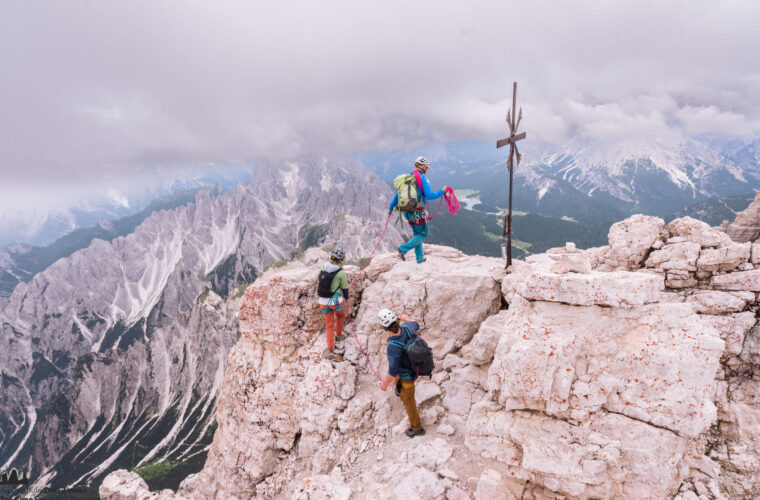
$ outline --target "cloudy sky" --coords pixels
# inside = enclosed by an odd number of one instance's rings
[[[519,101],[527,114],[523,122],[532,139],[554,142],[573,136],[609,141],[634,136],[652,137],[710,132],[757,136],[760,131],[760,2],[754,1],[459,1],[206,1],[33,1],[5,1],[0,19],[0,197],[47,186],[61,186],[134,173],[169,164],[234,161],[260,157],[388,151],[422,141],[495,140],[505,129],[504,119],[513,80],[519,81]]]

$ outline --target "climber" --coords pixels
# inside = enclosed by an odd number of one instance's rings
[[[425,157],[418,157],[415,161],[415,168],[410,174],[397,177],[394,182],[397,192],[389,206],[389,216],[395,207],[404,212],[404,217],[412,227],[413,237],[407,242],[399,246],[397,250],[403,260],[405,260],[405,254],[412,249],[414,249],[417,263],[421,263],[426,260],[423,254],[422,242],[428,237],[428,214],[425,206],[426,200],[434,200],[443,196],[446,188],[433,192],[426,175],[431,165]],[[414,176],[418,193],[412,193],[411,198],[419,198],[413,206],[399,206],[399,190],[402,189],[401,185],[402,177]]]
[[[415,336],[419,328],[419,324],[402,313],[399,319],[390,309],[381,309],[379,313],[379,321],[382,327],[386,329],[390,335],[387,350],[389,368],[388,374],[379,386],[384,392],[392,382],[396,381],[396,394],[402,399],[411,427],[406,430],[406,435],[411,438],[425,434],[425,430],[422,425],[415,399],[415,375],[412,371],[404,347],[408,339]],[[404,321],[401,325],[398,320]]]
[[[338,356],[335,352],[335,341],[342,341],[346,337],[342,335],[346,311],[348,306],[349,288],[347,276],[342,267],[346,252],[338,246],[331,251],[330,261],[321,268],[318,277],[318,302],[320,310],[325,316],[327,348],[323,353],[323,357],[330,360],[337,360]]]

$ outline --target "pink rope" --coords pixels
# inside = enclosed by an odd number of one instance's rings
[[[349,290],[353,286],[370,263],[372,258],[379,247],[382,240],[387,230],[391,216],[389,212],[384,229],[378,242],[364,265],[349,286]],[[371,370],[378,380],[382,382],[383,380],[374,368],[367,354],[359,341],[357,334],[352,321],[350,311],[347,312],[348,319],[357,344],[365,358],[366,361]]]
[[[439,204],[439,205],[434,215],[430,216],[427,220],[433,220],[438,214],[442,206],[443,200],[443,198],[441,198]],[[429,204],[427,208],[429,214]],[[426,202],[427,204],[427,199]]]
[[[452,187],[446,186],[444,196],[446,200],[448,210],[450,214],[455,215],[461,208],[461,206]]]

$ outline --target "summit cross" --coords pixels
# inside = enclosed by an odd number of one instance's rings
[[[516,112],[516,100],[517,82],[513,83],[513,101],[511,111],[508,111],[506,120],[509,128],[509,137],[497,141],[496,145],[497,149],[507,145],[511,146],[507,162],[507,166],[509,174],[509,210],[504,222],[503,236],[508,238],[506,245],[506,267],[508,270],[512,263],[511,253],[512,213],[512,195],[513,175],[514,167],[519,166],[521,156],[517,148],[517,142],[526,138],[526,132],[516,134],[522,117],[522,108],[519,109],[519,116]]]

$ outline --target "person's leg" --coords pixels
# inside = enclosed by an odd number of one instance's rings
[[[407,242],[403,244],[398,247],[400,251],[404,254],[413,249],[415,249],[416,254],[416,247],[425,239],[427,235],[426,230],[424,236],[420,234],[422,231],[422,227],[427,225],[425,224],[423,225],[412,225],[413,237]]]
[[[418,411],[415,398],[414,382],[401,379],[401,392],[400,396],[406,410],[412,430],[416,431],[423,427],[421,421]]]
[[[419,230],[414,234],[416,234],[415,238],[419,238],[416,246],[414,247],[416,260],[418,263],[422,261],[424,257],[422,244],[424,240],[428,237],[428,224],[426,223],[419,226],[414,226]]]
[[[346,311],[347,309],[345,301],[339,307],[341,308],[339,312],[336,308],[336,325],[335,336],[340,337],[342,336],[345,319],[347,313]]]
[[[322,306],[322,310],[324,314],[326,326],[326,332],[327,346],[330,350],[334,349],[334,342],[335,320],[335,315],[334,310],[335,306]],[[329,312],[324,313],[326,308]]]

